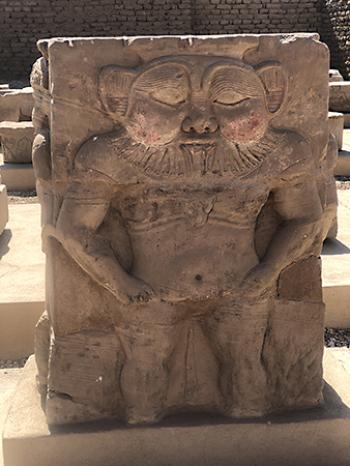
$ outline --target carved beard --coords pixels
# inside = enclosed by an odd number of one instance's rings
[[[148,147],[135,141],[127,134],[125,130],[121,130],[120,136],[114,141],[114,149],[117,155],[138,168],[150,176],[168,176],[166,177],[216,175],[220,176],[227,175],[244,176],[257,169],[263,162],[266,155],[274,151],[280,141],[273,130],[268,130],[260,141],[250,145],[233,144],[223,138],[215,144],[181,144],[173,142],[165,146],[155,147]]]

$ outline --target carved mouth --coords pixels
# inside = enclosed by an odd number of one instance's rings
[[[210,134],[205,134],[201,135],[195,134],[182,135],[181,137],[180,144],[183,145],[213,145],[217,142],[217,138],[216,135],[209,133]]]

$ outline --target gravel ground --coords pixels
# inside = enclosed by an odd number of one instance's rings
[[[325,331],[325,347],[346,347],[350,349],[350,329],[335,329],[327,328]],[[16,360],[0,360],[0,369],[19,368],[23,368],[28,358],[23,358]]]
[[[336,176],[336,183],[337,189],[344,190],[349,190],[350,188],[350,177],[342,176]]]
[[[25,364],[28,358],[27,357],[16,360],[1,360],[0,358],[0,369],[5,369],[20,368],[24,367]]]
[[[329,328],[325,330],[325,346],[330,347],[345,347],[350,348],[350,329],[333,329]]]
[[[9,191],[8,194],[8,202],[11,204],[27,204],[38,203],[39,201],[37,196],[36,191],[28,191],[24,192],[20,191]]]

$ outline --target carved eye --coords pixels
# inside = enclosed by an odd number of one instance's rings
[[[242,103],[250,99],[248,98],[250,97],[245,97],[237,93],[231,92],[223,92],[216,96],[214,100],[214,103],[227,106],[234,106]]]
[[[177,89],[167,87],[165,88],[161,88],[157,89],[150,94],[153,99],[157,102],[171,107],[176,107],[186,102],[186,95]]]

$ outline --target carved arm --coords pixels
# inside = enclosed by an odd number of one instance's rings
[[[152,294],[151,288],[143,282],[128,274],[118,261],[108,241],[98,233],[98,229],[102,223],[109,208],[109,201],[99,195],[93,198],[90,189],[89,199],[75,198],[69,192],[63,202],[57,222],[55,227],[48,225],[43,230],[44,237],[52,237],[59,241],[65,250],[90,277],[114,295],[121,302],[125,304],[135,301],[148,301]]]
[[[286,267],[309,253],[319,255],[322,242],[322,233],[323,211],[316,183],[313,179],[307,179],[290,186],[278,189],[273,194],[275,211],[282,217],[282,223],[272,239],[265,254],[260,263],[249,272],[242,285],[245,290],[254,292],[254,289],[258,292],[272,284],[278,277],[281,271]]]

